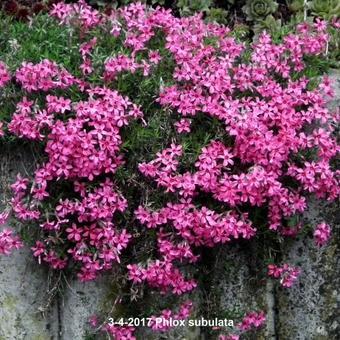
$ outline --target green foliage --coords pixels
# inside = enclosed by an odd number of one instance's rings
[[[308,5],[313,15],[320,17],[327,20],[331,20],[340,16],[340,1],[338,0],[314,0],[310,2],[309,1]]]
[[[290,11],[294,13],[301,12],[303,12],[304,8],[304,0],[287,0],[287,5]]]
[[[78,76],[80,61],[78,49],[79,42],[75,35],[70,33],[69,29],[62,27],[46,15],[41,15],[35,16],[31,25],[20,21],[15,21],[7,16],[2,16],[0,12],[0,60],[4,62],[12,72],[18,68],[24,61],[36,63],[44,59],[49,59],[55,61],[66,68],[72,73]],[[4,90],[0,92],[1,109],[0,116],[1,120],[9,121],[10,117],[14,112],[16,102],[21,98],[23,94],[20,89],[14,83],[10,83]],[[40,94],[35,94],[33,98],[39,100]],[[6,137],[6,141],[10,142],[14,137]]]
[[[305,0],[287,0],[287,5],[290,11],[294,13],[302,13],[305,8],[314,16],[323,18],[323,19],[331,21],[331,20],[340,17],[340,2],[337,0],[311,0],[305,3]]]
[[[275,13],[278,9],[278,5],[276,1],[272,0],[247,0],[246,5],[242,8],[243,10],[246,15],[246,20],[249,21],[255,21],[253,22],[264,20],[270,15]]]
[[[220,8],[218,8],[212,7],[214,8],[210,8],[207,15],[207,19],[208,21],[217,22],[217,23],[227,25],[229,20],[229,16],[228,18],[229,13],[228,11]]]
[[[250,29],[248,25],[244,24],[238,24],[236,25],[235,25],[232,33],[235,38],[239,40],[245,40],[245,36],[246,37],[249,35],[250,31]]]
[[[67,68],[71,72],[77,75],[79,72],[79,67],[80,61],[78,49],[78,38],[73,33],[71,28],[62,27],[46,15],[39,15],[34,18],[34,24],[28,25],[27,23],[15,21],[8,17],[0,17],[0,43],[1,59],[13,70],[19,67],[23,61],[30,61],[36,63],[46,58],[53,60]]]
[[[180,15],[183,16],[188,16],[193,14],[196,12],[208,12],[210,7],[214,4],[212,0],[178,0],[177,2],[177,6],[179,10]]]
[[[281,20],[277,19],[277,20],[271,15],[269,15],[263,20],[258,21],[254,24],[253,29],[256,37],[261,31],[265,30],[271,34],[275,34],[275,32],[279,31],[281,27]]]

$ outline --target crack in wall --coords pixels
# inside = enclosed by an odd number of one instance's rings
[[[62,313],[61,302],[61,298],[58,293],[58,296],[56,297],[57,313],[58,322],[57,333],[57,340],[62,340],[62,319],[61,315]]]
[[[266,288],[265,297],[267,306],[266,325],[266,339],[271,340],[277,340],[278,338],[276,328],[277,321],[276,308],[276,299],[274,286],[273,281],[274,280],[268,279],[266,283]]]

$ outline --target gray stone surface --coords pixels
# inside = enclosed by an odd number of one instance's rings
[[[110,277],[106,275],[94,282],[82,283],[78,281],[74,280],[66,283],[65,292],[59,300],[60,316],[61,327],[60,328],[60,340],[79,339],[84,339],[86,332],[89,328],[89,324],[88,321],[91,316],[100,313],[111,300],[111,304],[113,305],[112,297],[110,295]]]
[[[217,287],[217,293],[220,298],[220,315],[228,315],[228,318],[235,320],[235,326],[240,320],[240,316],[250,311],[266,310],[266,288],[266,282],[262,280],[261,275],[258,271],[259,266],[258,259],[256,255],[256,242],[246,242],[242,245],[236,244],[226,245],[223,250],[219,260],[218,270],[215,271],[215,281],[218,282]],[[258,332],[258,336],[264,336],[264,329],[260,332]]]
[[[56,306],[52,306],[48,317],[44,317],[39,311],[39,307],[44,305],[46,290],[47,275],[43,269],[38,267],[27,249],[24,249],[13,253],[13,255],[8,257],[0,256],[0,340],[23,340],[27,339],[34,340],[57,339],[58,323],[57,311]]]
[[[57,339],[58,327],[58,319],[56,305],[51,306],[48,316],[42,314],[39,310],[45,305],[48,277],[48,273],[44,268],[37,266],[37,262],[33,259],[29,249],[25,248],[15,252],[10,256],[0,256],[0,339],[13,340],[13,339],[20,340],[28,339],[37,340]],[[1,152],[0,192],[1,200],[1,208],[3,207],[10,194],[7,189],[9,184],[14,178],[18,171],[24,174],[32,171],[32,159],[30,149],[21,154],[15,149],[10,148],[5,152]]]
[[[278,289],[275,293],[276,308],[278,312],[276,320],[276,331],[279,339],[315,340],[335,340],[340,338],[340,274],[339,251],[340,218],[339,201],[331,204],[327,204],[314,200],[309,203],[309,208],[305,215],[307,222],[313,227],[324,220],[332,226],[332,238],[330,244],[320,249],[316,247],[312,238],[305,237],[286,247],[285,261],[301,266],[302,271],[298,283],[290,289]],[[340,104],[340,71],[334,71],[331,75],[335,96],[328,104],[329,109],[336,110]]]
[[[325,220],[332,225],[332,230],[333,236],[329,245],[325,247],[319,248],[315,246],[313,239],[309,238],[305,238],[294,243],[287,252],[285,258],[288,263],[293,263],[301,267],[302,271],[297,284],[290,289],[286,290],[280,289],[276,292],[277,298],[278,319],[277,329],[279,337],[284,339],[328,340],[339,339],[340,331],[340,290],[339,237],[340,216],[336,205],[324,205],[319,202],[312,202],[309,210],[306,214],[308,221],[314,226],[321,221]]]

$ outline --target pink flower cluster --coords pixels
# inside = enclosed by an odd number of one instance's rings
[[[85,0],[81,0],[74,4],[67,4],[60,2],[54,4],[52,10],[50,11],[50,15],[58,19],[61,23],[65,24],[80,25],[83,29],[87,29],[95,27],[99,25],[102,21],[102,16],[99,11],[96,10],[87,4]]]
[[[21,68],[16,71],[16,79],[27,92],[37,91],[39,90],[46,91],[57,88],[64,89],[69,87],[74,84],[76,80],[69,72],[59,66],[54,62],[46,59],[41,62],[37,64],[29,63],[31,62],[23,62]]]
[[[186,21],[167,36],[168,48],[172,51],[177,62],[177,68],[173,76],[186,82],[166,88],[160,96],[160,103],[175,108],[181,116],[192,116],[201,111],[222,121],[225,125],[227,133],[235,138],[235,145],[228,151],[232,162],[232,158],[240,159],[242,164],[250,164],[247,172],[235,175],[230,167],[217,171],[215,162],[211,162],[205,174],[210,181],[202,184],[205,190],[212,193],[215,198],[233,206],[247,202],[258,207],[269,200],[269,225],[272,230],[282,229],[281,219],[303,211],[306,207],[303,191],[294,192],[283,186],[280,180],[284,175],[294,177],[301,182],[302,189],[316,193],[317,197],[333,199],[339,195],[338,174],[330,169],[329,161],[340,149],[332,135],[332,122],[339,119],[327,111],[321,92],[317,89],[312,91],[307,90],[308,81],[303,78],[297,81],[288,80],[286,87],[274,80],[271,75],[273,71],[283,77],[288,77],[293,70],[300,71],[303,67],[303,54],[319,54],[327,41],[327,34],[323,31],[317,31],[316,35],[311,34],[312,27],[308,27],[308,32],[302,35],[289,35],[282,45],[273,45],[268,34],[262,33],[258,43],[254,44],[251,65],[232,65],[242,52],[243,46],[238,44],[221,29],[204,27],[207,36],[212,35],[220,41],[215,48],[203,45],[202,27],[192,19],[190,28]],[[319,160],[313,164],[305,161],[306,170],[291,162],[290,155],[314,147],[318,148]],[[313,122],[323,124],[324,128],[315,129],[309,137],[299,131],[302,127]],[[240,99],[233,95],[238,91],[243,92],[251,90],[252,95],[244,96]],[[185,41],[189,33],[192,40],[195,35],[195,46],[189,46]],[[300,105],[310,105],[307,111],[295,109]],[[214,57],[218,53],[228,53],[228,57]],[[218,150],[222,147],[220,142],[211,148]],[[213,78],[217,71],[222,72],[217,79]],[[319,89],[324,91],[325,85],[321,84]],[[282,171],[288,163],[287,172]],[[306,171],[315,173],[306,176]],[[263,99],[256,96],[257,91]],[[181,74],[187,72],[186,77]]]
[[[192,262],[197,262],[197,256],[194,256],[189,246],[185,243],[179,244],[175,244],[165,239],[165,235],[160,235],[158,241],[159,252],[162,256],[161,260],[157,260],[148,264],[146,268],[140,265],[132,264],[128,265],[127,267],[129,271],[129,279],[135,283],[139,283],[146,281],[151,287],[160,289],[161,293],[165,294],[170,290],[173,294],[180,295],[190,291],[198,285],[194,280],[186,280],[183,275],[175,266],[173,262],[176,260],[181,260],[186,259]]]
[[[239,326],[240,330],[243,331],[247,331],[254,327],[257,328],[261,327],[264,323],[265,323],[266,319],[265,315],[263,311],[259,311],[261,312],[251,312],[246,315],[243,319]]]
[[[138,220],[149,228],[155,228],[160,225],[170,223],[179,235],[190,244],[197,246],[203,245],[211,247],[219,243],[225,243],[229,241],[233,238],[236,239],[240,237],[247,239],[255,235],[255,231],[246,213],[239,215],[236,212],[220,214],[206,207],[196,208],[190,201],[183,198],[180,203],[170,203],[164,208],[156,212],[151,212],[140,206],[135,213]]]
[[[253,311],[246,314],[238,325],[236,330],[240,333],[244,333],[261,327],[265,324],[266,320],[265,314],[263,311],[257,312]],[[240,335],[236,334],[224,335],[221,334],[219,337],[219,340],[238,340],[240,339]]]
[[[11,185],[12,193],[13,191],[13,196],[11,200],[11,206],[14,214],[17,219],[24,221],[34,220],[38,220],[41,215],[40,211],[37,209],[37,205],[35,201],[31,199],[28,193],[29,187],[29,179],[23,178],[19,175],[17,175],[17,180]]]
[[[125,55],[118,55],[114,57],[108,59],[105,64],[105,69],[104,80],[109,81],[114,80],[120,73],[127,72],[134,74],[137,70],[141,70],[144,77],[149,76],[151,71],[151,67],[158,64],[160,60],[160,54],[156,51],[150,51],[149,56],[149,60],[142,59],[141,62],[137,62],[133,56],[129,57]]]
[[[115,340],[136,340],[136,337],[133,335],[136,328],[128,326],[123,326],[106,324],[102,329],[102,331],[106,331],[109,335],[113,336]]]
[[[274,265],[268,265],[268,275],[274,278],[279,279],[280,279],[280,283],[283,287],[288,288],[290,288],[294,283],[297,279],[300,273],[300,269],[296,267],[291,266],[287,264],[285,264],[281,267]]]
[[[32,249],[39,262],[47,262],[55,269],[62,269],[72,262],[79,268],[78,277],[83,281],[94,280],[100,271],[111,269],[113,264],[119,262],[121,251],[126,248],[131,236],[126,230],[117,228],[112,221],[116,212],[124,212],[127,207],[127,202],[113,182],[106,175],[113,174],[123,162],[120,152],[121,139],[120,129],[128,124],[129,120],[143,117],[140,108],[114,91],[106,88],[95,87],[86,90],[89,100],[73,103],[69,99],[47,94],[45,108],[40,108],[37,102],[25,98],[17,104],[17,110],[8,126],[10,132],[20,137],[35,140],[47,139],[45,151],[48,157],[47,161],[35,171],[34,181],[19,176],[12,186],[14,194],[11,203],[15,217],[22,221],[38,220],[44,236]],[[75,198],[62,198],[55,205],[53,213],[44,211],[44,202],[53,198],[52,187],[60,180],[73,182]],[[47,75],[32,66],[35,84],[43,84]],[[25,74],[21,85],[29,92],[32,79],[27,72],[21,72]],[[62,114],[73,113],[71,118],[64,120]],[[103,181],[96,178],[101,175],[105,175]],[[52,83],[53,88],[58,88],[59,84]],[[39,85],[35,89],[46,90]],[[66,246],[64,239],[69,240]]]
[[[14,235],[12,230],[8,229],[4,229],[4,230],[0,232],[0,254],[6,255],[10,255],[12,251],[20,248],[23,246],[22,242],[19,238],[18,236]]]
[[[74,261],[82,265],[78,276],[81,281],[87,281],[95,279],[100,271],[107,270],[112,268],[113,263],[120,262],[120,257],[121,251],[127,247],[131,235],[127,233],[125,229],[118,231],[115,226],[111,221],[116,211],[123,212],[126,208],[126,200],[115,191],[115,187],[111,181],[107,180],[100,184],[99,188],[90,191],[83,183],[75,183],[75,191],[80,192],[81,200],[76,200],[72,201],[68,199],[60,200],[59,205],[56,206],[56,220],[48,220],[40,225],[45,232],[58,235],[65,231],[69,242],[69,246],[67,252]],[[56,253],[52,250],[57,244],[43,243],[38,240],[36,246],[32,248],[36,257],[46,262],[50,261],[49,255]],[[71,215],[73,220],[77,216],[77,223],[71,223]],[[66,265],[67,261],[62,261]]]
[[[97,38],[95,37],[89,41],[82,44],[79,49],[83,62],[80,66],[80,68],[84,76],[85,76],[92,73],[93,69],[92,64],[90,57],[91,50],[93,49],[97,42]]]
[[[190,315],[192,310],[193,304],[191,301],[185,301],[180,307],[178,312],[176,314],[172,311],[167,309],[162,311],[160,315],[156,316],[152,315],[151,318],[149,327],[150,326],[153,330],[164,331],[165,331],[171,328],[171,323],[175,320],[183,320],[187,319]]]
[[[315,229],[314,232],[314,236],[315,242],[318,246],[322,246],[326,244],[330,238],[331,230],[330,226],[324,222],[323,222],[319,224],[318,224]]]
[[[219,340],[238,340],[240,339],[239,335],[220,335],[218,339]]]
[[[11,122],[8,125],[8,130],[19,137],[24,138],[31,140],[42,140],[44,136],[42,133],[43,128],[47,126],[51,126],[53,122],[53,116],[44,110],[40,111],[33,107],[34,102],[29,100],[25,96],[21,101],[17,103],[17,108],[15,113],[13,114]]]
[[[4,228],[0,233],[0,255],[10,255],[14,249],[15,250],[20,249],[23,245],[22,241],[20,240],[19,236],[15,235],[14,235],[13,231],[7,228]],[[0,226],[4,225],[8,222],[10,215],[10,211],[5,211],[1,213],[0,214]]]
[[[110,58],[109,58],[105,64],[106,78],[107,79],[113,79],[120,73],[126,71],[133,73],[139,68],[139,66],[135,61],[134,59],[125,55],[118,55],[118,56]]]

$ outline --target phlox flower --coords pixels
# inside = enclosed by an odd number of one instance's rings
[[[219,336],[218,340],[238,340],[241,338],[237,335],[219,335]]]
[[[239,327],[241,331],[247,331],[251,329],[252,328],[258,328],[262,326],[265,323],[266,319],[265,315],[263,311],[259,311],[261,312],[251,312],[245,315],[245,316],[242,321],[239,325],[238,327]]]
[[[180,121],[175,123],[175,126],[178,133],[187,133],[191,131],[190,129],[191,121],[187,119],[181,119]]]
[[[4,129],[3,131],[4,126],[3,122],[0,122],[0,138],[4,136],[5,134]]]
[[[0,232],[0,254],[7,255],[7,256],[11,254],[11,253],[15,248],[15,250],[19,249],[24,246],[23,245],[22,241],[20,240],[19,236],[14,235],[12,230],[8,229],[5,229]]]
[[[294,283],[297,279],[300,273],[300,269],[296,267],[293,267],[287,264],[285,264],[281,267],[279,267],[275,265],[268,265],[268,275],[274,278],[279,279],[280,279],[280,283],[283,287],[288,288],[290,288]]]
[[[330,226],[324,222],[323,222],[319,224],[318,224],[315,229],[314,232],[314,238],[315,242],[318,246],[322,246],[326,244],[330,238],[331,230]]]
[[[150,63],[152,63],[156,65],[161,61],[161,57],[159,52],[157,51],[149,51],[149,53],[148,54]]]

